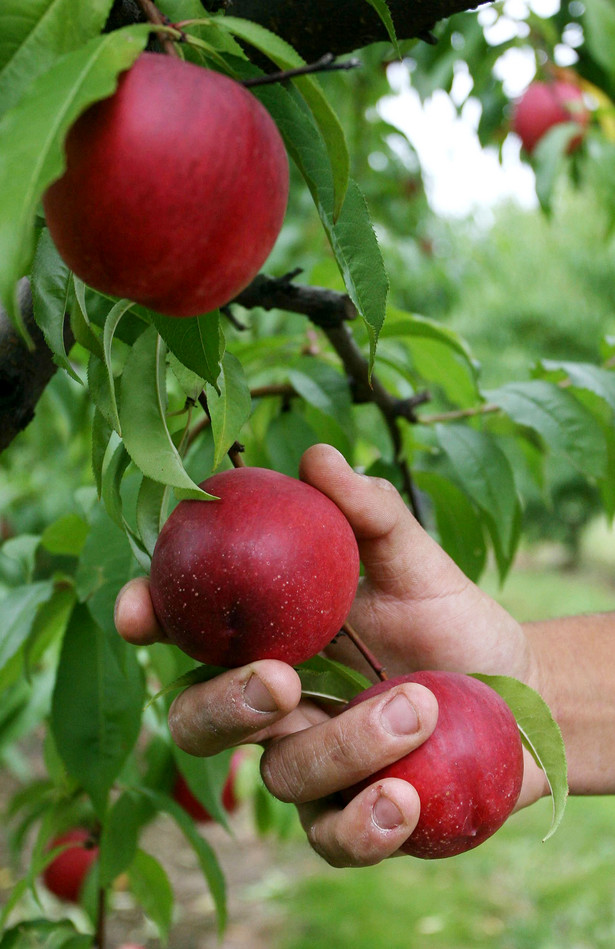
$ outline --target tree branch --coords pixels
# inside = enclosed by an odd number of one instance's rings
[[[295,272],[277,279],[260,274],[233,302],[248,308],[261,307],[266,310],[276,308],[305,315],[322,330],[340,359],[351,382],[354,402],[372,402],[378,407],[388,428],[393,445],[395,460],[401,473],[404,489],[416,518],[421,522],[419,498],[407,463],[403,457],[401,432],[399,426],[399,418],[416,423],[415,406],[428,400],[428,394],[423,392],[409,399],[401,400],[392,395],[373,372],[370,379],[369,363],[346,324],[346,320],[356,318],[356,310],[349,297],[345,294],[318,287],[301,287],[291,283]]]
[[[210,10],[222,7],[231,15],[252,20],[277,33],[293,46],[308,62],[328,52],[338,55],[353,51],[375,42],[388,40],[386,29],[374,9],[364,0],[311,0],[223,0],[217,4],[207,0],[202,0],[204,7]],[[463,0],[388,0],[388,5],[399,40],[426,37],[437,22],[455,13],[475,8],[478,4]]]
[[[35,344],[34,349],[30,351],[10,322],[5,311],[0,306],[0,452],[9,445],[16,435],[26,427],[32,419],[38,400],[57,368],[42,334],[34,320],[32,299],[29,282],[22,279],[19,288],[19,302],[24,322]],[[72,335],[67,340],[67,352],[73,342]]]

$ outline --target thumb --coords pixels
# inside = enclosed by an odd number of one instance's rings
[[[300,477],[328,496],[341,510],[348,520],[356,536],[362,561],[371,587],[386,595],[400,599],[428,598],[430,589],[442,596],[443,587],[458,586],[464,575],[452,560],[418,523],[395,488],[387,480],[357,474],[336,449],[329,445],[319,444],[311,447],[303,455],[300,466]]]

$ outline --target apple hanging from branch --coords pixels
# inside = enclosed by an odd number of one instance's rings
[[[144,53],[120,79],[116,93],[88,108],[70,129],[66,142],[66,172],[48,188],[43,200],[46,219],[56,247],[68,266],[86,283],[104,293],[127,298],[166,315],[184,317],[205,313],[228,302],[250,283],[270,253],[282,226],[288,195],[289,172],[286,151],[274,121],[254,95],[237,82],[221,74],[164,54]]]
[[[515,104],[513,111],[512,128],[520,138],[525,151],[531,155],[540,141],[554,125],[565,123],[576,123],[579,127],[579,134],[572,137],[566,149],[570,153],[580,145],[590,118],[590,113],[584,101],[582,90],[572,82],[560,80],[533,82]]]
[[[90,830],[77,826],[55,837],[49,845],[50,851],[63,845],[65,849],[52,859],[43,872],[43,881],[47,889],[61,900],[78,903],[84,881],[92,865],[98,858],[99,848],[94,842]]]

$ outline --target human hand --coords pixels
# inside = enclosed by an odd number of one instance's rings
[[[408,783],[392,778],[366,789],[341,810],[334,794],[419,746],[431,733],[437,720],[437,704],[432,694],[417,684],[407,684],[333,718],[316,704],[301,700],[299,679],[293,668],[274,660],[262,660],[187,689],[172,704],[169,720],[172,735],[181,748],[193,754],[207,756],[243,742],[261,743],[265,748],[261,766],[265,783],[276,797],[296,804],[311,845],[333,866],[368,865],[394,853],[416,826],[420,807],[416,792]],[[532,684],[534,673],[532,653],[521,627],[510,615],[471,582],[414,519],[397,492],[388,482],[359,475],[330,446],[315,445],[304,454],[300,476],[330,497],[346,515],[356,535],[365,572],[349,620],[391,676],[425,668],[512,675]],[[116,625],[122,637],[140,645],[164,639],[154,614],[145,577],[125,586],[116,605]],[[547,792],[542,771],[528,758],[520,806]],[[364,661],[349,641],[342,637],[326,653],[368,674]]]

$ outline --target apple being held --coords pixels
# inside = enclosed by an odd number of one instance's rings
[[[80,894],[84,881],[92,865],[98,857],[99,847],[93,842],[91,832],[85,828],[79,827],[68,830],[54,838],[49,845],[50,850],[60,846],[66,847],[48,864],[43,872],[43,880],[48,890],[60,899],[75,903],[79,902]]]
[[[175,801],[198,823],[210,823],[213,819],[210,813],[191,791],[183,775],[178,773],[173,786],[172,795]],[[228,774],[222,790],[221,799],[222,806],[227,813],[232,814],[237,808],[239,803],[236,793],[236,780],[238,771],[245,754],[239,749],[231,757]]]
[[[514,106],[512,122],[512,128],[519,136],[527,153],[531,155],[541,139],[553,126],[561,123],[574,122],[580,127],[581,131],[571,139],[568,145],[568,152],[573,151],[581,142],[590,117],[589,111],[584,102],[582,90],[571,82],[558,80],[549,82],[537,81],[531,84]]]
[[[228,302],[251,282],[271,251],[283,223],[288,194],[288,160],[280,134],[268,111],[241,84],[216,72],[163,54],[145,53],[121,77],[114,95],[89,107],[77,120],[66,138],[66,172],[48,188],[43,200],[47,222],[57,249],[70,268],[85,282],[101,292],[130,299],[169,316],[183,317],[201,314]]]
[[[164,525],[153,552],[150,581],[152,599],[157,618],[170,640],[198,661],[226,667],[240,666],[257,659],[273,658],[295,665],[317,654],[336,636],[348,616],[359,580],[359,554],[354,534],[344,515],[330,499],[308,484],[275,471],[254,467],[244,467],[218,472],[200,486],[219,500],[181,500]]]
[[[438,700],[439,712],[436,728],[424,745],[342,793],[347,802],[364,788],[386,777],[401,778],[414,785],[421,803],[420,817],[416,828],[401,848],[404,853],[427,859],[449,857],[475,848],[498,830],[512,812],[520,794],[524,770],[522,745],[516,721],[508,705],[492,688],[471,676],[441,671],[424,671],[397,677],[378,683],[354,698],[348,708],[388,689],[401,682],[417,682],[431,690]]]

